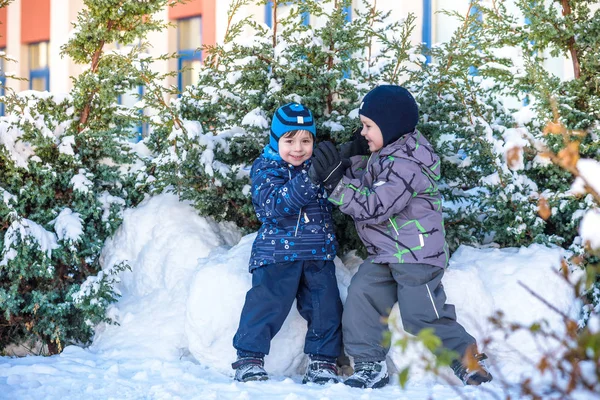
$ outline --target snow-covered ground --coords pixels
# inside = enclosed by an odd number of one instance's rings
[[[464,387],[448,372],[451,383],[426,373],[419,361],[422,349],[411,346],[404,354],[397,348],[392,349],[387,365],[398,370],[411,364],[411,374],[407,389],[401,389],[395,376],[386,388],[375,390],[353,389],[340,384],[321,386],[300,384],[306,359],[302,352],[306,324],[296,310],[292,310],[282,330],[273,341],[271,352],[266,359],[266,367],[271,376],[270,381],[241,384],[232,380],[231,362],[235,360],[235,352],[231,345],[246,292],[252,284],[247,263],[254,235],[243,236],[230,224],[219,224],[197,215],[194,209],[171,195],[161,195],[148,200],[135,209],[126,211],[123,226],[103,250],[103,266],[105,270],[126,259],[132,270],[122,272],[119,287],[122,297],[111,309],[110,314],[120,325],[99,325],[93,344],[86,349],[70,345],[59,355],[48,357],[0,358],[0,398],[5,399],[413,399],[501,398],[506,395],[499,379],[481,387]],[[450,302],[456,306],[459,321],[482,343],[489,337],[494,339],[485,351],[490,358],[492,373],[514,382],[522,376],[534,376],[534,370],[522,357],[536,360],[542,346],[523,334],[506,339],[493,331],[487,319],[495,310],[502,310],[508,320],[527,323],[543,318],[556,330],[561,330],[561,318],[520,286],[521,282],[543,297],[552,299],[552,304],[561,311],[573,315],[577,308],[571,289],[556,273],[563,250],[534,245],[527,248],[499,249],[477,249],[462,246],[453,256],[443,282]],[[336,261],[340,293],[344,301],[351,277],[361,261],[356,256]],[[396,305],[393,315],[394,338],[403,334]]]

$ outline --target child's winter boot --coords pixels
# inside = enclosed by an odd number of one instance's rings
[[[380,388],[389,383],[389,378],[387,370],[387,366],[385,361],[378,362],[356,362],[354,368],[354,374],[345,380],[344,384],[352,387],[361,388]]]
[[[466,385],[479,385],[482,383],[490,382],[493,378],[485,363],[487,357],[483,352],[478,354],[474,354],[472,360],[464,360],[465,364],[459,360],[453,361],[451,367],[457,377]]]
[[[257,381],[261,381],[268,380],[268,375],[264,368],[264,358],[248,357],[239,357],[236,362],[232,363],[232,368],[235,369],[235,380],[240,382]]]
[[[331,362],[319,360],[313,360],[311,359],[307,367],[307,369],[303,379],[303,384],[310,383],[308,382],[320,384],[333,383],[338,383],[338,371],[335,362]]]

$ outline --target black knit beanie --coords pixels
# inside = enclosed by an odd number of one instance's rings
[[[418,107],[415,100],[408,90],[403,87],[395,85],[382,85],[375,88],[365,95],[359,109],[359,114],[364,116],[374,121],[381,131],[383,138],[383,145],[385,146],[397,140],[406,134],[414,131],[418,121]]]

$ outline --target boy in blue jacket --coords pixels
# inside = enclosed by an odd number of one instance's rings
[[[263,153],[254,163],[251,170],[252,200],[257,217],[262,223],[253,245],[250,262],[252,277],[252,287],[247,293],[238,330],[233,339],[238,358],[232,365],[235,370],[235,379],[242,382],[269,379],[264,367],[264,356],[269,353],[270,342],[280,329],[296,299],[299,312],[308,324],[304,350],[310,359],[303,381],[321,384],[337,381],[336,359],[340,354],[342,342],[341,331],[342,306],[337,285],[333,260],[336,255],[337,245],[331,213],[332,209],[324,188],[340,180],[344,169],[340,158],[330,166],[322,166],[326,159],[331,163],[331,155],[335,150],[329,142],[314,151],[316,139],[315,123],[311,112],[301,104],[290,103],[278,108],[272,120],[270,141],[265,147]]]

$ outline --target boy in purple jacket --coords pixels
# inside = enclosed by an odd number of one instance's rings
[[[412,95],[403,87],[392,85],[382,85],[369,92],[364,98],[359,110],[363,130],[354,140],[341,146],[340,158],[350,158],[352,163],[343,177],[331,191],[329,201],[339,206],[341,211],[353,217],[358,233],[370,254],[352,279],[344,309],[342,322],[345,351],[355,360],[355,373],[345,381],[346,385],[363,388],[376,388],[385,386],[389,381],[385,359],[390,346],[382,341],[388,326],[382,320],[388,316],[393,305],[398,301],[404,329],[413,335],[425,328],[432,328],[441,341],[444,348],[456,352],[459,357],[452,364],[453,371],[465,384],[476,385],[493,380],[483,361],[487,356],[478,353],[475,339],[457,322],[454,306],[446,303],[446,296],[441,281],[449,256],[445,235],[442,212],[442,201],[437,184],[440,177],[440,160],[427,140],[415,128],[418,121],[418,107]],[[339,159],[332,155],[332,162]]]

